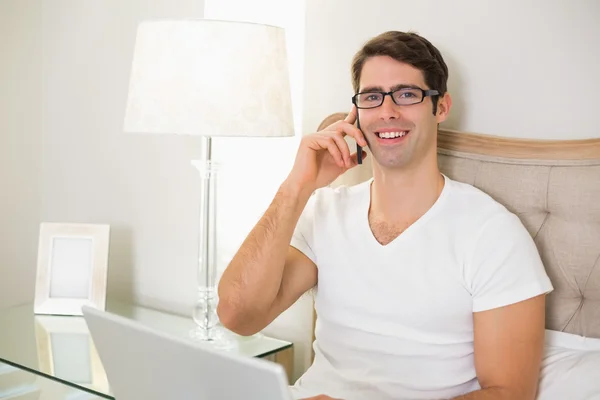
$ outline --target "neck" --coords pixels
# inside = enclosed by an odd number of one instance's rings
[[[444,179],[439,170],[436,158],[435,162],[413,168],[387,170],[375,165],[373,167],[373,182],[371,188],[371,203],[369,211],[370,217],[392,224],[411,224],[418,219],[430,209],[437,200],[441,193],[444,186]]]

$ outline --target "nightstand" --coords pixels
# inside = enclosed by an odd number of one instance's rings
[[[113,399],[105,372],[90,335],[83,317],[34,315],[32,304],[7,309],[0,310],[0,361],[13,366],[92,394],[101,398]],[[193,341],[189,336],[190,330],[195,326],[192,319],[139,306],[114,302],[107,304],[107,311],[129,318],[161,332]],[[237,345],[235,352],[243,356],[263,358],[281,364],[285,369],[290,380],[293,372],[293,343],[268,337],[261,334],[245,337],[230,333]]]
[[[0,362],[0,399],[21,400],[63,400],[67,399],[74,400],[100,400],[103,398],[98,396],[34,373]]]

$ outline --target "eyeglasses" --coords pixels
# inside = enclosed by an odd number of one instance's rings
[[[386,95],[390,95],[396,105],[406,106],[421,103],[426,96],[432,96],[439,95],[439,90],[426,90],[419,88],[402,88],[397,90],[388,92],[381,92],[373,91],[357,93],[352,97],[352,101],[355,106],[360,109],[367,109],[379,107],[383,104]]]

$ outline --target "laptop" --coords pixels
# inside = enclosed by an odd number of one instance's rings
[[[273,362],[217,350],[156,331],[129,319],[84,305],[82,311],[107,376],[112,393],[118,400],[292,400],[288,386],[286,374],[282,366]]]

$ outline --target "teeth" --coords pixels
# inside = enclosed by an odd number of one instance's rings
[[[377,135],[382,138],[395,138],[403,136],[407,134],[407,131],[401,131],[397,132],[381,132]]]

